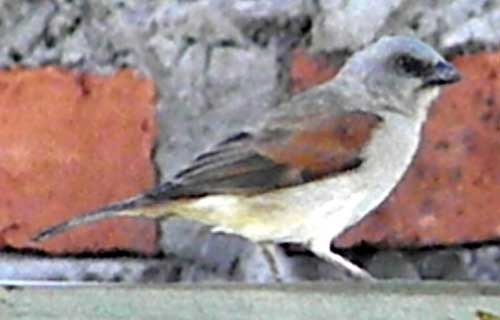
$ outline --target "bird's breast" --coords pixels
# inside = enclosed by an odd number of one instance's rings
[[[288,228],[292,229],[293,221],[298,226],[288,238],[299,237],[298,242],[302,242],[309,238],[316,237],[320,234],[330,238],[337,236],[350,226],[356,223],[376,208],[390,193],[402,178],[410,165],[417,150],[420,139],[420,132],[423,121],[391,113],[384,117],[383,125],[375,131],[370,142],[363,151],[362,156],[363,162],[361,166],[352,170],[317,181],[261,196],[261,202],[280,203],[285,204],[286,208],[281,213],[275,213],[278,218],[286,216],[289,223]]]

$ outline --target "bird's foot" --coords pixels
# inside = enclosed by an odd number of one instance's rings
[[[280,283],[284,282],[282,277],[279,266],[278,258],[280,248],[278,248],[276,244],[269,243],[271,244],[261,244],[262,253],[268,265],[271,272],[273,282]]]

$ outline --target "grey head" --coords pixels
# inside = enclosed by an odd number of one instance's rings
[[[354,81],[364,86],[363,90],[369,93],[370,98],[377,101],[376,105],[399,111],[404,114],[413,114],[420,105],[416,102],[428,96],[431,101],[438,95],[440,86],[450,84],[460,80],[460,74],[452,64],[447,61],[435,50],[430,46],[417,39],[403,36],[392,36],[382,38],[373,44],[353,55],[342,69],[339,75],[345,81]]]

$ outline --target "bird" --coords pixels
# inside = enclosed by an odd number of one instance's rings
[[[238,235],[260,244],[297,243],[325,261],[343,269],[356,279],[371,279],[369,273],[349,260],[331,250],[331,241],[347,229],[357,223],[381,204],[401,180],[416,154],[421,138],[421,131],[433,101],[438,97],[441,87],[457,82],[462,76],[454,66],[428,44],[410,36],[384,36],[352,55],[333,79],[294,96],[282,103],[252,130],[241,130],[203,151],[171,179],[139,195],[82,215],[48,228],[36,235],[32,240],[39,242],[78,226],[118,216],[164,219],[175,216],[196,221],[211,226],[211,231]]]

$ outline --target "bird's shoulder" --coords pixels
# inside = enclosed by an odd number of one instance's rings
[[[351,169],[357,166],[362,162],[361,155],[363,149],[369,142],[374,132],[383,120],[376,114],[358,110],[345,110],[337,109],[332,112],[325,111],[313,114],[308,114],[285,121],[281,121],[284,125],[280,127],[279,122],[273,122],[273,126],[267,126],[255,135],[254,149],[276,163],[285,164],[292,168],[300,170],[310,178],[318,178]]]
[[[374,131],[383,120],[376,114],[358,110],[349,110],[339,107],[323,108],[323,106],[313,106],[309,112],[305,110],[294,114],[290,112],[277,113],[266,122],[257,130],[250,132],[239,132],[218,143],[196,157],[191,164],[177,174],[171,184],[174,188],[169,187],[165,197],[193,197],[209,194],[225,194],[229,193],[252,194],[265,192],[270,190],[292,186],[351,170],[363,163],[362,150],[368,143]]]

